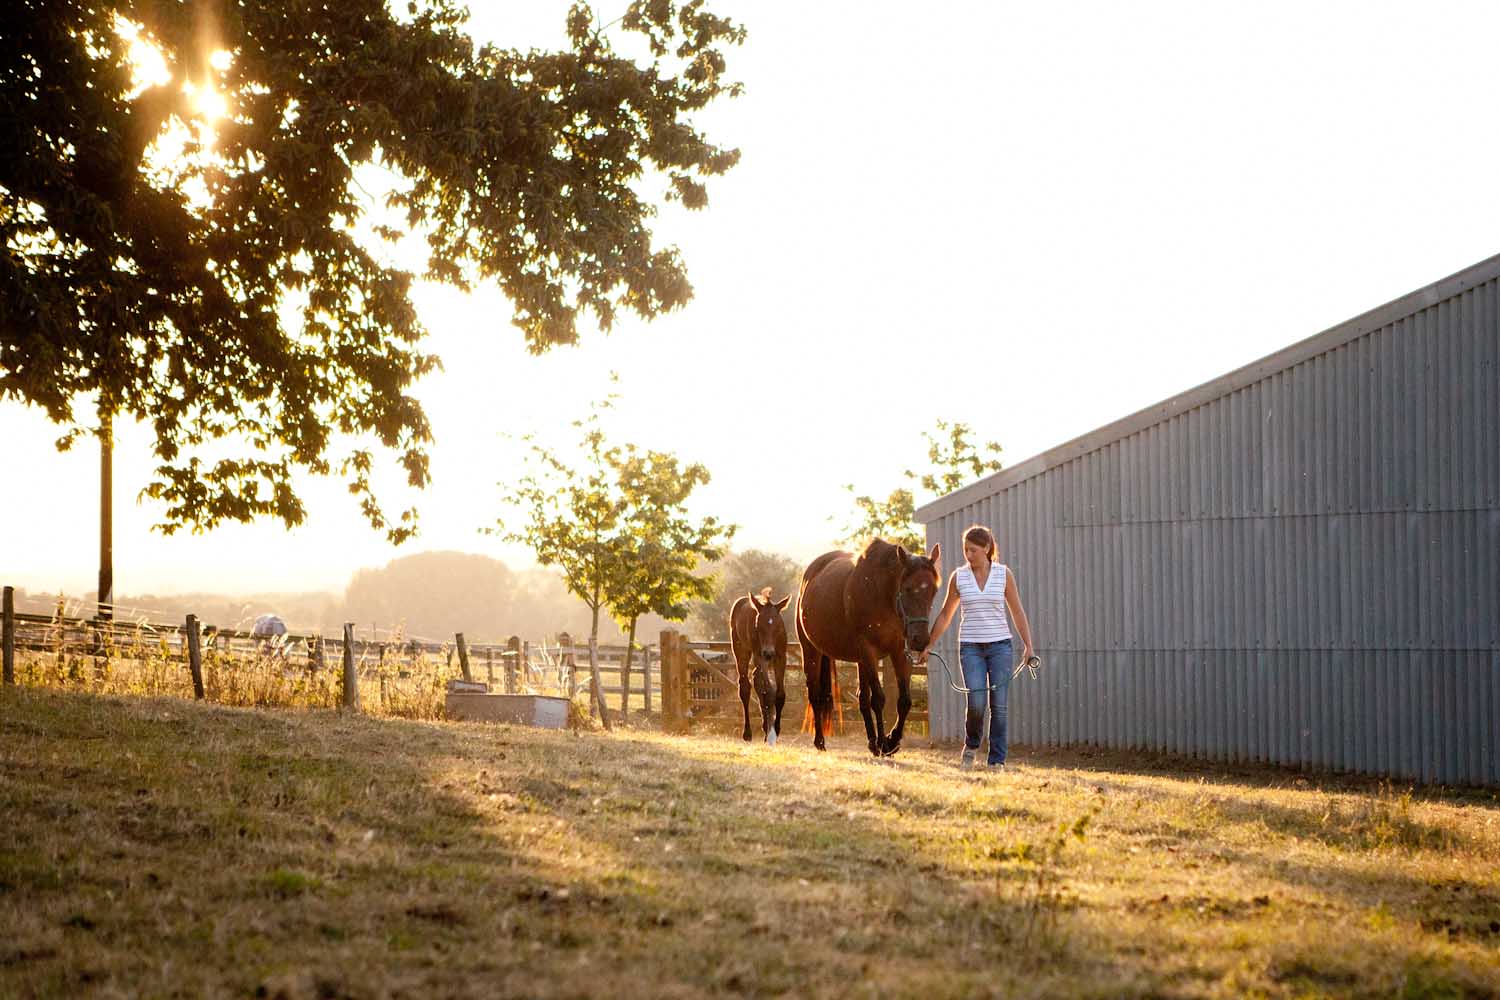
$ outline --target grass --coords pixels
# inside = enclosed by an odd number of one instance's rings
[[[1015,773],[958,773],[951,752],[910,746],[889,763],[873,762],[854,736],[821,755],[790,734],[775,749],[716,736],[675,737],[645,730],[560,732],[300,711],[260,711],[153,698],[11,688],[0,695],[0,996],[82,995],[329,997],[528,996],[1081,996],[1500,997],[1500,802],[1494,794],[1420,792],[1376,783],[1078,753],[1023,751]]]
[[[25,651],[17,656],[16,674],[19,685],[86,692],[98,695],[157,696],[191,699],[194,695],[192,677],[182,654],[162,640],[131,636],[128,631],[115,638],[109,658],[62,647],[47,652]],[[201,662],[206,701],[224,705],[261,708],[334,709],[341,705],[343,690],[342,667],[335,652],[321,669],[309,669],[305,656],[276,657],[210,648],[206,643]],[[369,658],[360,664],[359,692],[362,710],[371,715],[415,719],[442,719],[446,681],[462,676],[459,666],[443,655],[393,656],[389,660]]]
[[[191,675],[183,653],[139,627],[120,626],[111,636],[108,657],[57,640],[52,650],[17,650],[16,676],[19,685],[88,692],[103,695],[194,697]],[[202,668],[206,700],[220,704],[256,708],[337,709],[343,700],[343,676],[337,648],[329,652],[321,669],[312,669],[305,652],[279,656],[260,655],[244,648],[215,648],[205,641]],[[367,714],[398,718],[436,720],[444,718],[446,683],[463,675],[453,647],[445,646],[438,652],[407,653],[395,650],[385,657],[366,650],[358,658],[360,708]],[[566,695],[553,668],[540,668],[523,683],[525,693]],[[504,691],[504,666],[471,654],[471,669],[476,680],[490,680],[493,691]],[[631,712],[642,713],[647,707],[639,664],[632,670]],[[576,701],[589,713],[587,665],[580,668]],[[611,713],[618,713],[621,696],[609,691],[606,696]]]

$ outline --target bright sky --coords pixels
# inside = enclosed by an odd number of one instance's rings
[[[310,522],[291,533],[274,523],[164,538],[150,531],[158,511],[134,500],[150,469],[148,437],[124,428],[116,454],[115,574],[117,593],[341,589],[355,570],[426,548],[458,548],[525,564],[528,555],[477,533],[500,509],[499,481],[518,476],[518,449],[501,435],[562,429],[621,374],[614,436],[705,463],[715,477],[696,507],[742,526],[735,542],[807,559],[828,548],[851,511],[844,483],[882,497],[925,457],[921,432],[946,417],[1000,442],[1009,465],[1196,385],[1500,251],[1500,131],[1494,127],[1500,6],[1492,3],[941,3],[916,12],[906,3],[717,0],[713,7],[745,22],[751,37],[729,64],[748,92],[699,119],[712,138],[743,149],[742,165],[712,185],[706,212],[664,211],[656,231],[685,254],[697,294],[689,308],[650,324],[631,323],[540,359],[526,356],[502,295],[422,288],[418,306],[447,368],[419,388],[436,432],[432,485],[420,499],[423,535],[396,551],[368,528],[338,482],[309,484]],[[97,449],[88,441],[60,456],[42,414],[0,403],[0,435],[6,443],[1,582],[36,589],[91,590],[97,574]],[[476,5],[476,33],[521,48],[560,40],[567,1]]]

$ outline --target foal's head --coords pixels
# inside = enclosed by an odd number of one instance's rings
[[[778,647],[784,645],[786,635],[785,626],[781,614],[790,601],[790,594],[779,601],[771,601],[772,588],[766,587],[758,594],[748,593],[754,617],[751,628],[751,649],[762,663],[769,664],[776,658]]]

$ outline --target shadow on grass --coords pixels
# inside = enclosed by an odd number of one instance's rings
[[[1012,758],[1031,766],[1171,778],[1247,788],[1286,788],[1337,793],[1376,793],[1393,787],[1409,793],[1414,801],[1458,804],[1500,812],[1500,788],[1432,785],[1421,785],[1406,779],[1352,773],[1309,770],[1288,765],[1221,761],[1153,751],[1071,746],[1065,747],[1013,744],[1010,749]]]
[[[528,996],[844,994],[866,984],[900,995],[963,996],[995,992],[1112,996],[1168,992],[1161,936],[1122,939],[1108,918],[1066,894],[1067,856],[1055,861],[1053,895],[1042,895],[1027,868],[934,840],[932,825],[959,815],[960,835],[985,834],[972,848],[1037,841],[1057,820],[1007,798],[1003,786],[953,789],[929,754],[874,763],[851,741],[825,756],[797,746],[747,749],[736,740],[676,739],[624,731],[614,736],[213,708],[165,700],[103,699],[74,694],[7,692],[0,700],[0,807],[16,834],[0,857],[0,922],[14,930],[0,949],[0,993],[32,983],[43,996],[93,989],[159,994],[251,993],[272,996]],[[1054,922],[1033,934],[1039,915]]]

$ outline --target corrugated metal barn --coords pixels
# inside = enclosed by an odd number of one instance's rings
[[[1020,675],[1010,688],[1010,740],[1031,745],[1087,744],[1390,775],[1423,782],[1500,785],[1500,321],[1499,255],[1256,362],[950,494],[917,511],[930,544],[942,541],[947,571],[961,563],[961,532],[973,522],[995,528],[1003,560],[1014,567],[1045,667],[1036,680]],[[934,663],[930,697],[933,738],[962,739],[964,698],[946,688]],[[938,647],[957,671],[956,627]]]

